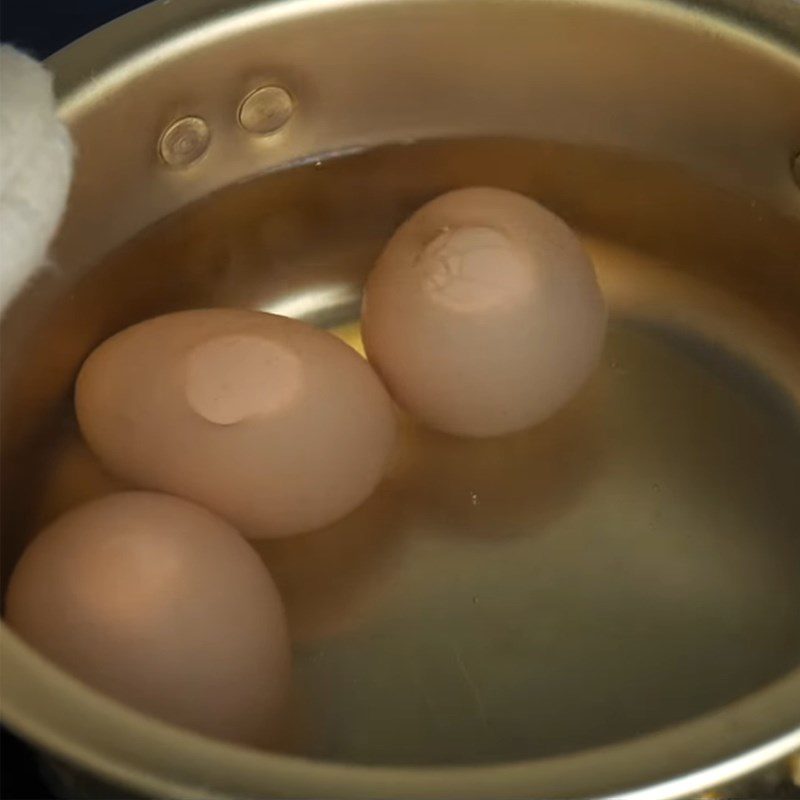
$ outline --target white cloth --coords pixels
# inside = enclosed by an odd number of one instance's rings
[[[67,131],[56,115],[51,76],[39,63],[8,45],[0,46],[0,311],[4,310],[30,277],[46,262],[47,249],[64,211],[72,174],[72,144]]]

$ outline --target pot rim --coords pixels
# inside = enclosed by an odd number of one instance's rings
[[[512,763],[458,767],[380,767],[322,762],[299,756],[266,752],[209,739],[134,711],[81,683],[41,656],[4,625],[1,631],[3,718],[11,728],[55,754],[88,769],[106,779],[158,797],[204,798],[275,796],[372,798],[379,797],[593,797],[597,800],[661,800],[691,796],[706,789],[753,773],[800,753],[800,667],[764,689],[703,717],[633,740],[567,755]],[[670,760],[697,765],[677,777],[668,777]],[[619,790],[619,773],[624,771],[630,789]],[[117,741],[115,734],[124,727],[125,741]]]

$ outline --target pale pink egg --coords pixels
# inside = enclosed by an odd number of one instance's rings
[[[108,495],[67,512],[36,537],[23,554],[12,575],[6,597],[6,620],[32,646],[91,686],[146,713],[210,736],[245,742],[265,742],[276,731],[287,695],[290,671],[290,655],[284,611],[278,592],[263,562],[234,528],[208,511],[185,500],[158,493],[127,492]]]
[[[606,307],[589,257],[575,234],[562,220],[526,196],[494,188],[469,188],[446,193],[423,206],[398,229],[385,248],[367,282],[363,309],[362,332],[367,355],[400,405],[432,428],[458,435],[482,437],[514,432],[542,421],[563,406],[588,379],[601,354],[606,324]]]
[[[244,535],[257,538],[289,535],[326,526],[349,513],[370,495],[382,477],[394,443],[396,422],[390,397],[367,362],[333,335],[293,319],[254,311],[219,309],[174,313],[139,323],[111,337],[89,356],[78,376],[75,399],[79,424],[88,444],[110,471],[137,486],[165,491],[196,501],[231,521]]]

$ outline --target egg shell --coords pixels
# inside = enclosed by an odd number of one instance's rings
[[[89,685],[144,712],[204,734],[235,741],[264,742],[278,727],[289,684],[290,655],[284,610],[278,592],[263,562],[235,529],[203,508],[175,497],[151,492],[124,492],[106,496],[67,512],[38,535],[24,552],[11,577],[6,597],[6,621],[32,646]]]
[[[276,315],[236,309],[184,311],[141,322],[113,336],[91,354],[78,375],[75,397],[79,425],[90,447],[110,471],[138,487],[162,490],[196,501],[231,521],[244,534],[254,538],[284,536],[323,527],[347,515],[370,495],[382,477],[394,443],[396,423],[392,400],[367,362],[335,336],[304,323]]]
[[[394,233],[367,280],[363,307],[362,332],[366,353],[398,403],[433,429],[457,435],[481,437],[511,433],[541,422],[563,406],[588,379],[601,354],[606,324],[606,307],[589,257],[577,237],[563,221],[536,202],[520,194],[493,188],[469,188],[446,193],[423,206]]]

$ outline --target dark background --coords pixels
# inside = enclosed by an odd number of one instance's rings
[[[3,728],[0,755],[0,797],[10,800],[48,800],[56,797],[47,787],[44,782],[40,770],[38,758],[30,748],[20,740]]]
[[[46,57],[91,30],[129,11],[146,4],[144,0],[0,0],[0,37],[4,43],[10,43],[41,59]]]
[[[0,0],[0,39],[5,43],[11,43],[33,56],[42,59],[93,29],[144,4],[144,0]],[[38,758],[26,744],[3,728],[0,737],[0,797],[9,800],[48,800],[55,797],[43,780]]]

